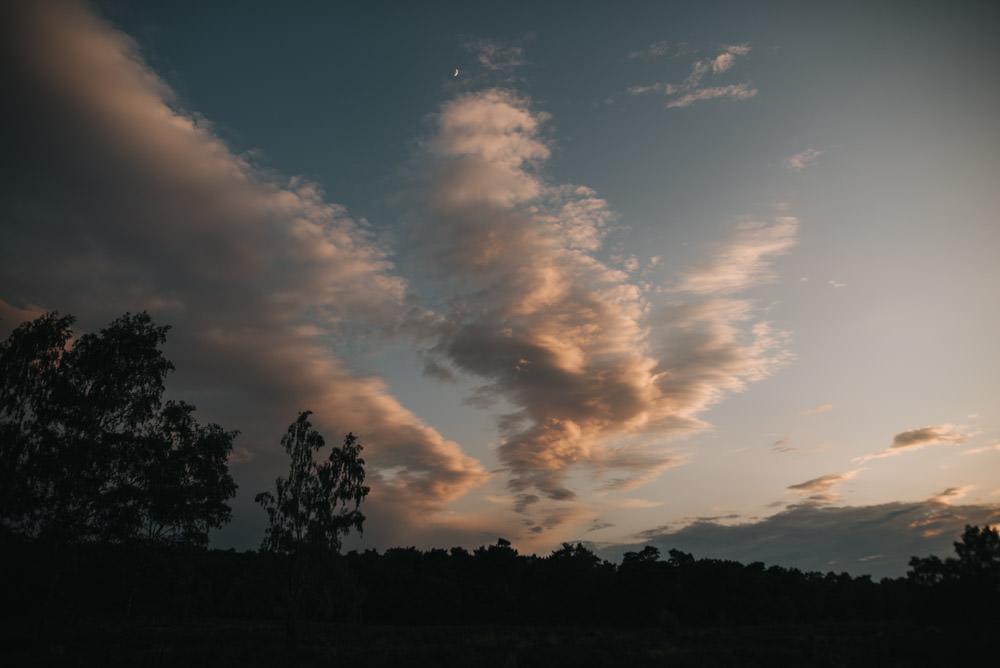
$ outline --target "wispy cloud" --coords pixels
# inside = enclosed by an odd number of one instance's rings
[[[969,435],[961,432],[954,425],[944,424],[946,425],[930,426],[901,432],[895,436],[890,447],[894,449],[903,448],[917,448],[932,444],[939,443],[959,444],[968,439]]]
[[[722,86],[701,87],[701,83],[707,74],[718,75],[730,70],[735,64],[737,56],[746,56],[750,51],[750,45],[726,45],[716,57],[697,60],[691,65],[691,71],[682,84],[664,82],[628,87],[627,92],[632,95],[638,95],[650,93],[660,93],[668,96],[679,95],[668,102],[667,108],[682,108],[704,100],[723,98],[734,100],[747,100],[759,92],[747,82]],[[630,54],[630,58],[639,56]],[[642,52],[632,52],[637,55]]]
[[[903,452],[921,449],[928,446],[940,444],[955,445],[963,443],[973,435],[962,430],[962,428],[951,424],[942,424],[904,431],[896,435],[888,448],[882,451],[855,458],[855,461],[864,461],[898,455]]]
[[[988,452],[1000,452],[1000,443],[993,444],[995,445],[970,449],[962,452],[961,455],[967,455],[980,454]]]
[[[681,272],[679,283],[670,289],[675,292],[688,292],[698,294],[724,294],[741,291],[758,284],[770,282],[777,279],[769,261],[772,257],[787,254],[796,243],[798,226],[798,218],[785,216],[776,218],[771,222],[752,220],[740,224],[733,238],[719,247],[712,258],[705,263],[691,267]]]
[[[832,279],[831,279],[827,281],[829,285],[830,285],[835,288],[841,288],[846,287],[846,284]]]
[[[628,54],[626,60],[633,60],[639,58],[646,58],[659,57],[668,53],[670,46],[669,42],[665,40],[661,40],[652,43],[644,48],[633,51]]]
[[[787,490],[807,497],[808,501],[814,503],[830,503],[838,500],[839,496],[831,491],[833,487],[853,478],[864,469],[856,469],[842,473],[836,473],[824,475],[804,482],[788,486]]]
[[[635,86],[627,89],[628,94],[638,95],[655,92],[667,95],[671,95],[678,91],[677,87],[672,84],[661,82],[643,86]]]
[[[509,74],[524,64],[524,52],[523,47],[507,43],[503,43],[486,39],[477,39],[466,43],[465,48],[476,56],[477,63],[488,71]]]
[[[771,225],[747,225],[738,230],[738,239],[723,246],[730,259],[750,244],[772,245],[752,252],[756,259],[743,260],[743,275],[735,279],[714,279],[723,289],[698,289],[690,299],[652,310],[642,287],[597,257],[615,218],[605,202],[587,187],[547,185],[538,173],[550,150],[540,138],[546,116],[533,110],[528,99],[508,90],[492,89],[458,96],[441,107],[435,135],[427,141],[430,181],[425,186],[421,251],[454,296],[448,303],[449,316],[428,354],[454,370],[482,380],[479,398],[497,397],[516,407],[500,421],[503,441],[496,451],[510,472],[509,487],[517,496],[514,509],[532,516],[528,531],[539,532],[556,525],[555,519],[580,516],[568,512],[576,493],[565,484],[568,473],[576,467],[591,471],[600,490],[628,489],[682,461],[650,439],[661,442],[705,427],[696,415],[723,396],[771,372],[782,360],[784,336],[753,320],[753,303],[716,298],[713,293],[734,292],[768,272],[762,256],[775,251]],[[726,266],[726,258],[709,260],[706,271]],[[775,224],[794,236],[794,224],[784,219]],[[691,270],[689,281],[705,286]]]
[[[678,108],[690,106],[696,102],[709,99],[724,98],[735,100],[745,100],[751,98],[757,94],[758,90],[750,87],[748,83],[744,82],[739,84],[717,87],[699,88],[691,91],[678,98],[668,102],[667,108]]]
[[[795,451],[799,449],[794,446],[789,445],[788,439],[780,439],[775,441],[772,447],[774,451],[782,453],[786,453]]]
[[[833,408],[833,404],[825,404],[814,408],[799,412],[798,414],[802,416],[814,414],[831,411]]]
[[[929,498],[927,501],[949,505],[953,505],[953,501],[963,498],[976,487],[972,485],[966,485],[958,487],[951,487]]]
[[[797,154],[788,157],[784,159],[783,164],[788,168],[796,171],[800,171],[815,163],[816,159],[823,153],[823,151],[811,148],[807,149]]]

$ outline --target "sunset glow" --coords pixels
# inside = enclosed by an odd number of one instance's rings
[[[287,16],[278,4],[13,2],[2,10],[6,124],[0,231],[0,335],[46,311],[74,314],[81,332],[96,329],[126,311],[145,311],[170,329],[166,352],[177,367],[166,387],[197,406],[199,416],[241,432],[230,465],[238,486],[233,522],[212,537],[216,547],[256,548],[266,519],[252,500],[284,467],[278,439],[301,409],[332,442],[353,431],[370,467],[365,532],[345,547],[474,547],[504,537],[522,552],[547,553],[565,541],[588,543],[608,559],[646,543],[716,557],[881,575],[903,575],[909,555],[946,554],[964,525],[1000,523],[1000,188],[996,11],[988,2],[876,9],[856,2],[809,9],[794,3],[634,3],[618,17],[587,3],[488,11],[301,3]]]

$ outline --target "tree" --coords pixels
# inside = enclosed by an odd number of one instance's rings
[[[954,546],[958,559],[958,569],[961,577],[965,577],[989,583],[995,587],[1000,586],[1000,531],[987,525],[981,528],[976,526],[966,525],[960,542],[955,542]]]
[[[291,459],[288,478],[277,477],[274,494],[265,491],[254,498],[267,511],[268,523],[261,550],[284,555],[289,566],[287,585],[286,637],[289,646],[294,646],[296,639],[295,622],[305,583],[325,560],[339,553],[342,537],[352,529],[362,532],[365,518],[360,511],[360,505],[371,489],[364,485],[365,476],[364,461],[360,456],[362,447],[353,433],[348,433],[341,448],[332,448],[326,461],[317,464],[315,456],[325,445],[324,439],[309,421],[310,411],[304,411],[289,427],[280,444]]]
[[[213,424],[202,426],[193,418],[194,407],[184,402],[162,402],[166,375],[175,367],[161,352],[169,327],[157,327],[146,312],[121,316],[99,332],[82,335],[68,349],[74,318],[50,313],[18,327],[0,346],[0,522],[9,532],[59,545],[96,541],[114,543],[136,540],[207,545],[209,529],[222,525],[231,516],[227,500],[235,496],[236,486],[225,466],[236,434]]]
[[[276,496],[268,492],[259,493],[254,499],[266,510],[269,523],[262,546],[262,550],[289,555],[306,551],[318,553],[340,552],[341,538],[353,528],[362,533],[365,518],[358,508],[371,489],[363,484],[365,479],[364,460],[359,456],[362,448],[353,433],[348,433],[341,448],[332,448],[326,461],[318,464],[313,456],[326,445],[323,438],[308,421],[312,411],[305,411],[290,425],[280,444],[291,459],[288,478],[276,478]]]

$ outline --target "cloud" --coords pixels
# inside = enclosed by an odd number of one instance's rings
[[[782,453],[792,452],[798,450],[798,448],[794,446],[789,445],[788,439],[780,439],[775,441],[772,447],[772,450]]]
[[[479,39],[466,43],[465,47],[476,56],[477,62],[488,71],[510,74],[516,69],[524,64],[524,55],[523,48],[519,46],[501,43],[485,39]]]
[[[810,409],[797,413],[801,416],[809,415],[814,414],[831,411],[833,408],[833,404],[825,404],[814,408]]]
[[[625,59],[632,60],[639,58],[644,58],[659,57],[664,55],[668,52],[670,44],[666,39],[652,43],[643,49],[636,50],[629,53]]]
[[[717,74],[725,71],[731,68],[735,63],[735,59],[737,55],[745,55],[749,53],[750,49],[749,45],[732,45],[725,48],[724,51],[717,56],[712,61],[711,66],[713,73]]]
[[[785,254],[795,246],[799,219],[785,216],[776,218],[773,222],[750,221],[740,224],[733,238],[719,248],[709,261],[681,272],[680,281],[671,290],[675,292],[686,292],[705,295],[724,294],[741,291],[758,284],[770,282],[776,279],[768,261],[771,257]]]
[[[918,448],[937,443],[959,444],[967,440],[969,435],[958,431],[954,425],[944,424],[946,425],[931,426],[905,431],[896,435],[890,447],[894,449],[903,448]]]
[[[973,434],[961,431],[961,427],[949,424],[943,424],[904,431],[895,436],[889,448],[879,452],[858,457],[854,461],[863,461],[897,455],[904,451],[910,451],[924,448],[931,445],[942,444],[955,445],[965,443]]]
[[[641,86],[636,86],[628,88],[627,91],[629,94],[636,95],[644,94],[652,92],[656,92],[668,95],[674,94],[677,90],[677,87],[672,84],[662,82],[649,85]]]
[[[669,101],[666,108],[680,108],[689,106],[699,101],[711,99],[726,98],[733,100],[746,100],[756,95],[758,91],[750,86],[749,82],[713,87],[699,87],[707,74],[717,75],[727,71],[733,67],[737,57],[750,53],[750,45],[727,45],[716,57],[697,60],[692,64],[691,71],[683,83],[677,85],[665,82],[633,86],[626,89],[629,94],[636,95],[651,93],[660,93],[668,96],[681,95]],[[646,54],[646,51],[629,54],[629,60]]]
[[[1000,521],[1000,504],[946,506],[932,501],[860,506],[795,505],[762,520],[737,524],[720,524],[716,522],[694,522],[680,528],[664,527],[643,532],[636,537],[643,542],[605,548],[598,553],[602,558],[619,561],[624,551],[634,551],[650,543],[665,553],[672,548],[692,553],[697,558],[733,559],[746,563],[755,561],[812,571],[846,571],[856,575],[870,574],[876,577],[898,577],[905,574],[910,556],[953,555],[953,543],[961,534],[966,524],[995,524]],[[868,559],[872,555],[882,555],[879,560]]]
[[[618,499],[613,505],[618,508],[630,509],[643,508],[650,508],[662,506],[662,502],[650,501],[652,500],[638,498]]]
[[[19,130],[5,148],[5,161],[15,167],[1,185],[4,226],[0,233],[0,299],[32,312],[43,307],[78,314],[82,329],[96,329],[127,310],[149,309],[157,322],[174,324],[166,351],[178,368],[170,389],[199,406],[201,415],[242,432],[233,462],[242,488],[231,533],[260,536],[249,499],[285,468],[277,444],[283,429],[301,409],[310,409],[331,442],[350,429],[359,435],[378,485],[371,504],[393,504],[399,521],[423,523],[438,509],[488,478],[482,466],[399,404],[380,380],[352,372],[334,352],[334,345],[358,330],[388,337],[433,326],[436,317],[411,303],[406,282],[395,274],[389,251],[378,243],[364,221],[352,219],[343,207],[329,202],[317,186],[297,178],[279,180],[258,169],[248,157],[233,153],[203,118],[184,110],[170,87],[145,64],[135,43],[78,3],[6,3],[0,73],[5,89],[19,92],[4,103],[9,120]]]
[[[587,533],[597,531],[608,528],[613,528],[615,524],[599,519],[592,520],[590,527],[586,531]]]
[[[720,98],[728,98],[734,100],[743,100],[750,99],[758,93],[757,89],[750,87],[748,83],[743,83],[718,87],[699,88],[687,93],[681,97],[668,102],[667,108],[679,108],[689,106],[699,101]]]
[[[804,482],[787,486],[787,490],[807,497],[808,502],[823,504],[835,501],[840,497],[830,491],[833,487],[856,476],[862,469],[856,469],[843,473],[836,473],[824,475]]]
[[[0,335],[6,336],[17,327],[20,323],[35,319],[45,313],[45,309],[33,304],[25,304],[22,308],[9,303],[0,298]]]
[[[784,359],[785,335],[754,319],[753,302],[718,298],[715,293],[730,293],[770,275],[764,257],[782,252],[793,243],[795,219],[741,226],[737,240],[723,246],[724,255],[689,273],[685,283],[698,287],[690,297],[654,309],[641,286],[597,257],[616,219],[604,200],[584,186],[548,184],[539,173],[550,150],[541,138],[547,115],[533,110],[529,99],[512,91],[497,88],[458,96],[441,107],[434,136],[428,138],[421,201],[423,215],[414,236],[426,265],[436,267],[441,293],[451,295],[436,311],[449,314],[425,354],[459,372],[479,380],[478,402],[492,397],[514,408],[500,419],[502,441],[496,450],[510,477],[507,483],[532,532],[581,516],[568,510],[577,502],[566,478],[573,469],[588,472],[597,490],[629,489],[682,462],[663,443],[706,427],[696,416],[723,396],[771,373]],[[739,259],[738,277],[728,276],[733,258]]]
[[[987,452],[1000,452],[1000,443],[993,444],[995,445],[970,449],[962,452],[961,455],[966,455],[981,454]]]
[[[846,284],[832,279],[828,280],[828,284],[835,288],[839,288],[846,287]]]
[[[965,485],[958,487],[951,487],[929,498],[928,501],[935,503],[939,503],[949,505],[953,505],[953,501],[963,498],[976,487],[972,485]]]
[[[784,166],[795,171],[800,171],[813,164],[818,157],[823,153],[823,151],[811,148],[809,148],[801,152],[792,156],[785,158],[783,162]]]

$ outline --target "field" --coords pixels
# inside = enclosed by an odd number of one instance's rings
[[[0,664],[10,666],[141,666],[148,668],[172,666],[252,667],[262,666],[349,666],[353,668],[392,666],[464,666],[513,668],[573,666],[771,666],[876,666],[880,667],[996,665],[986,659],[996,652],[994,627],[983,625],[848,624],[780,625],[680,629],[672,638],[660,630],[554,626],[391,626],[302,624],[297,650],[286,650],[283,625],[247,623],[153,624],[91,624],[51,628],[47,649],[39,649],[37,632],[30,626],[7,625],[0,636]]]

